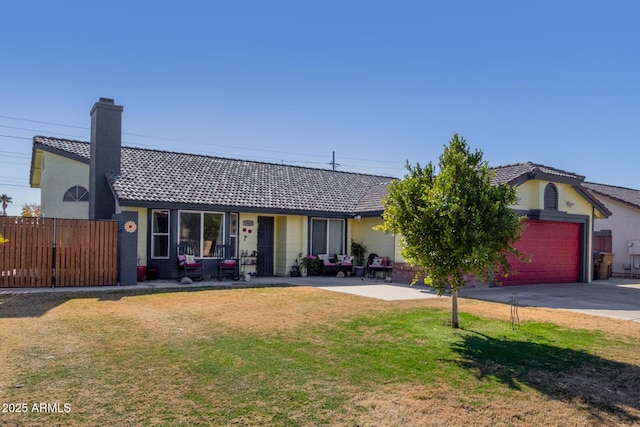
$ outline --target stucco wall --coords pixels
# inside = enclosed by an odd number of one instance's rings
[[[612,230],[612,249],[614,256],[612,266],[612,273],[616,275],[630,274],[623,269],[625,264],[631,265],[632,259],[629,254],[628,245],[628,241],[640,241],[640,210],[614,200],[604,196],[598,195],[598,197],[607,207],[613,213],[608,219],[596,219],[594,227],[596,231],[605,230]],[[640,257],[635,256],[635,267],[640,267]]]
[[[558,191],[558,210],[566,212],[569,214],[592,215],[592,205],[570,185],[566,184],[554,183]],[[523,210],[544,209],[544,191],[549,181],[530,180],[524,183],[517,188],[517,193],[518,201],[514,208]]]
[[[307,229],[307,217],[297,216],[278,215],[274,217],[274,274],[280,276],[284,276],[288,275],[290,270],[299,254],[306,255]],[[258,214],[248,213],[240,213],[239,222],[239,252],[246,251],[250,253],[257,250],[257,236]],[[255,272],[255,267],[248,264],[245,268],[245,272]],[[243,221],[253,221],[253,226],[247,225]]]
[[[45,152],[43,158],[43,168],[41,178],[41,201],[42,213],[44,217],[53,218],[84,219],[88,219],[89,215],[89,202],[64,202],[63,197],[68,189],[75,186],[81,186],[88,190],[89,188],[89,165],[51,153]]]
[[[375,218],[363,218],[359,220],[353,220],[350,222],[351,228],[351,237],[358,242],[362,242],[367,249],[367,254],[365,258],[371,253],[375,253],[381,256],[388,256],[391,261],[396,261],[399,254],[396,247],[396,239],[394,235],[372,228],[382,223],[382,219],[378,217]],[[348,245],[351,245],[349,240]]]

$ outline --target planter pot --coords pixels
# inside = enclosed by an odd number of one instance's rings
[[[364,266],[356,266],[355,269],[355,276],[358,277],[363,277],[364,275]]]
[[[145,280],[147,268],[146,266],[138,266],[137,269],[137,281],[140,282]]]
[[[146,276],[147,280],[157,280],[159,276],[159,269],[157,268],[149,267],[148,269],[147,267],[147,272]]]

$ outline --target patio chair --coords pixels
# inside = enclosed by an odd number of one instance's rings
[[[211,255],[218,260],[218,280],[221,281],[223,277],[228,277],[235,281],[240,280],[240,263],[238,259],[231,256],[231,245],[217,245],[212,252]]]
[[[182,242],[178,244],[177,253],[179,280],[184,277],[187,277],[195,281],[199,281],[204,279],[204,272],[202,260],[195,260],[195,253],[190,243],[186,242]]]
[[[376,273],[382,272],[385,279],[390,275],[392,268],[389,264],[389,257],[380,257],[374,254],[371,254],[375,256],[369,256],[370,262],[368,265],[368,271],[372,278],[376,278]]]

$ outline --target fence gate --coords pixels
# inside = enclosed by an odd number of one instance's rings
[[[0,217],[0,234],[9,241],[0,245],[0,287],[49,287],[115,285],[117,281],[117,255],[118,221],[98,221],[40,218]]]

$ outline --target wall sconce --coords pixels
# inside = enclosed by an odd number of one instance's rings
[[[362,215],[354,215],[354,217],[353,217],[356,221],[360,221],[362,217],[360,216]]]
[[[566,205],[570,208],[572,208],[575,204],[575,203],[568,201],[567,200]]]

